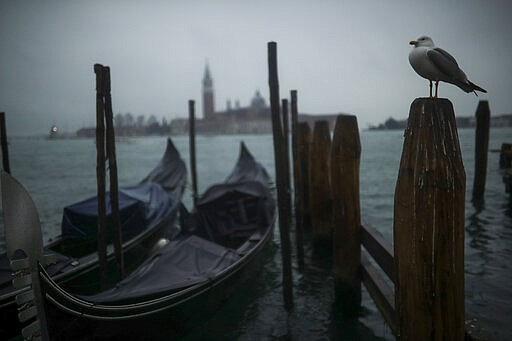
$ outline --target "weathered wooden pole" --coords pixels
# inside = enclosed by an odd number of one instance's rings
[[[299,204],[297,204],[297,209],[301,212],[296,214],[302,218],[301,221],[305,231],[306,228],[311,229],[311,220],[309,184],[310,171],[309,166],[309,158],[312,135],[308,122],[299,122],[297,129],[297,138],[299,177],[299,186],[297,187]]]
[[[511,168],[512,166],[512,144],[510,143],[502,143],[502,144],[500,152],[499,164],[500,168]]]
[[[191,174],[192,184],[192,191],[194,206],[196,205],[198,197],[197,175],[196,164],[196,158],[195,135],[195,101],[190,99],[188,103],[189,113],[189,137],[190,159]]]
[[[102,64],[94,64],[94,70],[96,77],[96,139],[97,161],[96,169],[97,181],[98,218],[97,244],[100,280],[100,285],[104,288],[107,282],[107,278],[106,269],[107,265],[106,250],[106,201],[105,197],[106,193],[105,176],[105,135],[104,112],[105,107],[104,102],[104,93],[103,68]]]
[[[320,247],[316,249],[330,255],[332,244],[331,210],[332,204],[330,173],[330,159],[331,141],[328,121],[316,121],[314,127],[309,160],[310,168],[309,186],[311,215],[314,242]]]
[[[283,133],[283,159],[284,173],[283,177],[285,184],[285,190],[286,210],[288,213],[288,218],[290,221],[289,225],[291,225],[291,215],[292,211],[291,206],[291,180],[290,155],[289,132],[289,114],[288,107],[289,107],[287,99],[282,99],[282,111]]]
[[[360,211],[359,173],[361,149],[358,126],[356,117],[352,115],[339,115],[336,120],[331,151],[331,173],[333,232],[333,274],[335,286],[336,300],[341,310],[342,315],[348,317],[357,317],[360,310],[361,300],[361,278],[359,270],[361,262],[360,231],[361,222]]]
[[[10,173],[10,169],[9,158],[8,149],[7,136],[5,118],[5,114],[4,112],[0,112],[0,141],[2,153],[2,166],[4,171],[8,173]]]
[[[298,141],[298,115],[297,94],[297,90],[291,90],[290,94],[291,102],[291,127],[292,137],[291,135],[292,147],[293,173],[294,185],[294,203],[295,213],[296,235],[297,262],[299,270],[304,269],[304,237],[303,210],[300,198],[303,194],[301,189],[300,176]]]
[[[286,195],[287,196],[285,187],[286,181],[284,177],[286,173],[284,158],[285,149],[284,144],[284,137],[280,112],[279,86],[277,62],[277,44],[274,42],[268,42],[268,49],[269,86],[273,136],[274,154],[276,173],[276,179],[278,203],[279,215],[279,225],[281,246],[282,264],[283,272],[282,276],[283,282],[283,293],[285,308],[291,309],[293,302],[292,282],[291,261],[291,252],[289,232],[290,218],[289,220],[290,212],[287,212]]]
[[[484,198],[488,153],[489,134],[490,124],[490,113],[488,101],[480,101],[477,108],[475,116],[476,116],[476,125],[475,148],[475,167],[473,187],[472,198],[473,203],[482,202]]]
[[[118,180],[117,171],[116,151],[115,146],[115,136],[111,94],[110,67],[103,67],[104,97],[106,128],[106,151],[108,159],[109,168],[110,190],[111,222],[112,234],[115,257],[118,265],[119,274],[121,278],[125,278],[125,273],[124,256],[122,246],[123,239],[119,208]]]
[[[446,99],[418,98],[411,105],[406,131],[394,201],[394,254],[396,275],[395,292],[395,303],[399,324],[399,340],[464,340],[464,247],[465,173],[461,156],[452,102]]]

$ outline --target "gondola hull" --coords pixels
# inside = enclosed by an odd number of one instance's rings
[[[148,226],[138,233],[123,241],[122,245],[125,262],[125,272],[129,273],[138,267],[149,255],[156,242],[168,235],[170,226],[174,224],[178,215],[179,202],[184,191],[186,178],[186,170],[184,162],[169,138],[165,154],[159,164],[138,185],[143,187],[157,184],[161,192],[165,194],[162,205],[169,204],[165,211],[165,215],[147,222]],[[54,255],[54,262],[46,267],[46,272],[52,276],[53,280],[68,291],[77,294],[91,294],[101,290],[97,252],[74,241],[72,246],[66,246],[68,241],[60,236],[45,247],[45,253]],[[17,311],[15,296],[23,291],[12,287],[10,275],[12,272],[8,267],[7,255],[3,253],[0,257],[1,271],[4,282],[0,290],[0,312],[3,317],[0,332],[0,339],[6,339],[20,333],[20,325],[16,317]],[[110,243],[107,248],[107,275],[107,283],[103,284],[107,287],[113,286],[119,279],[113,247]],[[65,249],[73,249],[74,255],[65,254]]]
[[[224,183],[210,187],[197,202],[193,213],[181,212],[181,234],[161,247],[136,270],[113,288],[93,295],[73,295],[58,285],[41,265],[37,265],[35,270],[29,270],[36,278],[35,297],[40,299],[40,319],[45,320],[44,331],[52,339],[161,339],[166,340],[180,336],[209,317],[249,279],[254,276],[255,269],[262,264],[261,258],[272,239],[276,217],[276,203],[269,185],[269,177],[263,167],[257,163],[243,145],[239,160],[233,171]]]

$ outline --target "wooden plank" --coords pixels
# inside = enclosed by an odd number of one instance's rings
[[[395,283],[394,255],[393,246],[389,241],[385,239],[383,235],[372,226],[367,223],[361,224],[361,242],[368,252],[391,280]]]
[[[398,328],[397,327],[397,319],[394,302],[394,292],[374,265],[370,263],[368,258],[363,252],[361,255],[361,269],[362,281],[370,295],[374,301],[382,316],[393,332],[393,334],[397,335]]]

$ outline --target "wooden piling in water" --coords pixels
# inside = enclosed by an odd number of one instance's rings
[[[190,159],[190,163],[192,184],[193,200],[194,206],[196,205],[198,197],[197,173],[196,166],[196,158],[195,135],[195,101],[190,99],[188,103],[189,113],[189,139]]]
[[[96,169],[97,181],[98,216],[97,246],[100,280],[100,286],[105,287],[107,282],[106,265],[107,267],[106,248],[106,201],[105,197],[106,193],[105,186],[105,135],[104,112],[104,95],[103,66],[99,64],[94,64],[94,70],[96,77],[96,139],[97,161]]]
[[[288,109],[289,107],[287,99],[282,99],[282,111],[283,133],[283,159],[284,173],[283,178],[285,182],[285,196],[286,210],[288,213],[287,217],[290,221],[288,225],[291,225],[291,215],[292,211],[291,206],[291,178],[290,155],[289,132],[289,113]]]
[[[332,244],[331,207],[332,203],[330,175],[330,159],[331,141],[328,121],[315,121],[311,145],[309,162],[310,166],[309,189],[309,194],[314,243],[321,247],[317,249],[329,255]]]
[[[395,293],[395,302],[399,325],[399,340],[464,340],[464,242],[465,176],[460,150],[452,103],[446,99],[418,98],[411,105],[406,131],[395,194],[394,213],[394,254],[396,274]]]
[[[361,278],[359,269],[361,262],[360,229],[361,223],[360,212],[359,175],[361,148],[358,126],[356,117],[352,115],[339,115],[336,120],[331,150],[331,169],[332,207],[333,242],[333,274],[335,286],[336,300],[343,316],[350,317],[357,317],[360,310],[361,300]]]
[[[502,144],[500,152],[499,164],[500,168],[511,168],[512,166],[512,144],[510,143],[502,143]]]
[[[112,234],[115,257],[118,265],[119,274],[121,278],[125,278],[125,273],[124,256],[122,246],[122,242],[123,238],[122,233],[120,217],[119,206],[118,181],[115,142],[115,135],[113,119],[113,115],[111,95],[110,68],[108,67],[103,67],[104,96],[106,128],[106,151],[108,159],[109,169],[110,191],[111,221]]]
[[[9,160],[8,147],[7,136],[5,118],[5,114],[4,112],[0,112],[0,140],[2,155],[2,166],[4,171],[10,174],[10,167]]]
[[[490,113],[488,101],[480,101],[475,114],[476,118],[475,150],[475,167],[473,187],[472,198],[473,203],[482,202],[484,197],[486,178],[489,139],[490,119]]]
[[[297,262],[299,270],[304,269],[304,227],[303,210],[301,198],[303,192],[301,180],[298,141],[298,117],[297,94],[297,90],[291,90],[290,94],[291,102],[291,130],[293,170],[294,188],[294,203],[295,213],[296,235]]]
[[[301,220],[304,229],[311,229],[311,216],[309,194],[309,179],[310,175],[309,162],[309,158],[312,135],[308,122],[299,122],[297,128],[297,139],[299,178],[298,180],[297,195],[298,202],[296,206],[298,210],[296,214]]]
[[[279,224],[283,272],[282,276],[283,282],[283,293],[285,308],[291,309],[293,302],[292,282],[291,261],[291,252],[289,232],[290,218],[289,220],[290,213],[287,209],[285,187],[286,182],[285,175],[286,174],[284,136],[280,111],[279,87],[277,63],[277,44],[274,42],[268,42],[269,87],[273,137],[274,153],[276,172],[276,179],[279,215]]]

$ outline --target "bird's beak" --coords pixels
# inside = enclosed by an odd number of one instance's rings
[[[408,43],[411,45],[417,46],[418,42],[415,40],[413,40]]]

